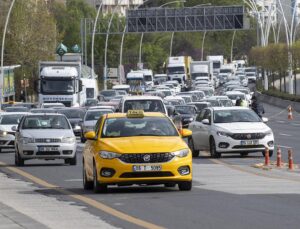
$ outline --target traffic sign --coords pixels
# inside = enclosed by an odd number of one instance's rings
[[[67,53],[68,50],[66,46],[62,43],[60,43],[57,48],[56,51],[56,52],[59,56],[63,56],[66,52]]]
[[[77,44],[76,44],[70,49],[74,52],[72,53],[81,53],[81,49],[79,45]]]

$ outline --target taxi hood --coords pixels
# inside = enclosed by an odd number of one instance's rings
[[[110,138],[101,138],[100,142],[102,150],[120,153],[145,153],[166,152],[171,152],[187,148],[189,147],[186,144],[181,138],[180,136],[159,137],[153,136],[141,136],[139,137],[132,137]]]

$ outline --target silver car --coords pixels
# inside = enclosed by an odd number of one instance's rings
[[[77,164],[76,155],[76,138],[69,122],[65,115],[59,114],[48,113],[44,114],[32,114],[24,117],[18,126],[13,128],[16,130],[15,150],[15,164],[18,166],[23,166],[25,160],[32,159],[44,159],[48,160],[53,159],[64,159],[66,164],[75,165]]]
[[[4,149],[14,149],[15,141],[15,132],[16,131],[12,130],[12,127],[18,125],[18,124],[23,116],[28,114],[30,113],[22,113],[18,112],[16,113],[10,112],[8,113],[4,112],[0,114],[0,152]]]

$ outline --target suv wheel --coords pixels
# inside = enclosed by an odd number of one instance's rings
[[[70,166],[71,165],[76,165],[77,163],[77,156],[76,151],[74,157],[69,159]]]

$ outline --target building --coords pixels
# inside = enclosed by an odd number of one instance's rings
[[[101,12],[104,14],[112,13],[115,9],[116,8],[117,8],[115,12],[120,15],[125,16],[126,14],[126,10],[128,9],[132,9],[142,4],[143,4],[143,0],[86,0],[88,3],[96,8],[98,8],[102,2],[103,5],[102,6]]]

